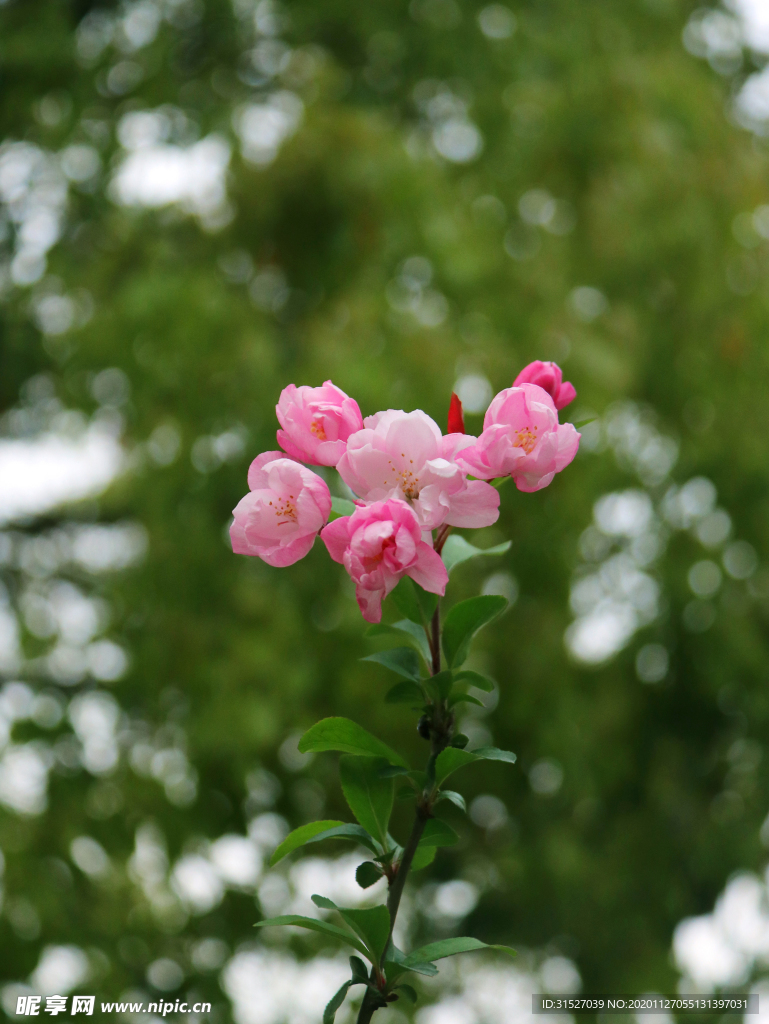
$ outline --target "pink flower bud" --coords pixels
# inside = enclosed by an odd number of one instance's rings
[[[576,390],[570,382],[562,382],[562,371],[556,363],[536,360],[525,367],[518,375],[513,384],[513,388],[525,383],[535,384],[547,392],[553,400],[556,409],[560,411],[576,397]]]
[[[343,480],[358,496],[367,501],[381,501],[391,497],[400,498],[412,507],[423,530],[432,530],[445,523],[460,528],[479,528],[493,524],[499,516],[499,494],[495,489],[480,481],[466,481],[467,472],[457,462],[457,452],[476,441],[474,437],[456,433],[443,437],[437,424],[422,411],[387,410],[366,418],[365,428],[352,435],[337,468]]]
[[[403,501],[395,498],[359,507],[351,516],[337,519],[323,529],[321,536],[333,560],[343,564],[356,585],[356,597],[364,619],[369,622],[380,622],[382,601],[403,576],[409,576],[425,590],[443,595],[448,581],[448,574],[442,559],[434,549],[422,539],[421,531],[415,512]]]
[[[475,444],[459,452],[457,458],[472,475],[486,480],[511,475],[519,490],[532,492],[547,486],[559,472],[573,460],[578,450],[580,435],[571,423],[559,424],[557,411],[550,395],[537,385],[524,383],[520,386],[506,389],[495,396],[486,412],[483,431]]]
[[[248,474],[249,493],[244,496],[233,511],[234,521],[229,531],[234,553],[256,556],[273,566],[285,567],[303,558],[310,550],[318,533],[327,521],[331,510],[331,498],[328,486],[318,475],[277,451],[262,453],[251,464]]]
[[[329,380],[319,387],[289,385],[282,391],[276,411],[282,429],[277,432],[278,443],[291,458],[317,465],[336,466],[346,449],[346,442],[350,435],[363,427],[363,420],[357,402],[349,397]]]

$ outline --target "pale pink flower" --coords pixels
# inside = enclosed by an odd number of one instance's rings
[[[344,453],[349,436],[363,427],[363,421],[358,403],[338,388],[330,380],[318,387],[288,385],[282,392],[275,410],[282,429],[277,432],[277,441],[287,454],[297,460],[317,465],[335,466]]]
[[[331,510],[331,498],[328,486],[318,475],[278,451],[262,453],[252,463],[248,472],[249,493],[244,496],[233,511],[234,521],[229,531],[234,553],[256,556],[273,566],[286,567],[304,557],[310,550],[318,533],[327,521]]]
[[[576,391],[571,382],[562,382],[562,371],[556,363],[536,360],[526,366],[518,375],[513,383],[513,388],[525,383],[535,384],[547,391],[553,400],[556,409],[560,411],[576,397]]]
[[[423,530],[431,530],[445,523],[457,527],[477,528],[490,525],[498,519],[499,493],[487,483],[466,480],[466,472],[456,461],[457,452],[476,441],[474,437],[457,433],[442,436],[438,425],[421,410],[406,413],[400,410],[386,410],[365,419],[365,428],[352,435],[347,441],[347,450],[336,466],[344,481],[358,496],[367,501],[380,501],[395,496],[411,504]]]
[[[321,536],[333,560],[343,564],[356,585],[356,597],[364,619],[370,622],[380,622],[382,601],[403,576],[409,576],[425,590],[443,595],[448,581],[448,574],[440,555],[422,539],[420,526],[412,508],[401,499],[390,499],[358,507],[351,516],[337,519],[323,529]]]
[[[486,412],[483,431],[476,443],[460,452],[458,457],[469,473],[486,480],[511,475],[519,490],[530,492],[544,488],[575,457],[581,436],[571,423],[559,424],[557,411],[550,395],[537,385],[524,384],[503,390],[495,396]]]

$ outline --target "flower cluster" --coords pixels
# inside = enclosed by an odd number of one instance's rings
[[[493,524],[499,516],[499,492],[487,481],[510,476],[522,492],[542,489],[575,457],[580,437],[572,423],[559,424],[558,411],[576,397],[573,385],[563,382],[560,367],[536,361],[521,371],[513,386],[500,392],[489,405],[480,437],[465,434],[460,401],[452,395],[447,435],[422,411],[385,410],[364,419],[356,402],[328,380],[319,388],[286,386],[275,409],[280,423],[277,439],[283,450],[263,453],[254,460],[248,474],[249,493],[237,504],[230,533],[234,552],[257,556],[274,566],[287,566],[307,555],[318,533],[333,559],[344,565],[356,585],[356,595],[363,617],[371,623],[380,621],[382,599],[407,575],[426,590],[443,596],[449,577],[436,547],[451,527],[480,528]],[[329,521],[333,501],[326,481],[300,463],[334,467],[357,498],[352,514]]]

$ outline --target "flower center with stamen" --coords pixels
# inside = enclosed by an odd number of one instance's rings
[[[297,513],[293,494],[287,499],[278,499],[274,502],[270,500],[269,505],[273,507],[276,517],[280,520],[278,525],[287,525],[292,522],[297,523]]]
[[[537,432],[539,427],[535,426],[533,428],[529,427],[524,428],[515,432],[516,440],[513,441],[513,447],[522,448],[528,455],[534,449],[538,441]]]
[[[325,429],[321,420],[313,420],[310,427],[311,432],[319,441],[323,442],[327,440]]]
[[[389,465],[395,478],[395,486],[400,487],[406,498],[414,500],[419,497],[420,489],[420,481],[419,476],[410,469],[397,469],[392,461],[393,460],[389,460]],[[383,481],[384,486],[388,486],[388,481]],[[409,463],[413,466],[413,459],[409,459]],[[402,457],[405,457],[402,452]]]

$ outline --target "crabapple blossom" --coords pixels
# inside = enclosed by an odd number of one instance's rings
[[[483,432],[474,444],[461,450],[457,457],[469,473],[486,480],[511,475],[520,491],[532,492],[543,488],[575,457],[581,436],[571,423],[559,424],[557,410],[551,396],[538,385],[526,383],[500,391],[492,401],[485,415]]]
[[[392,497],[401,498],[412,506],[422,530],[431,530],[443,524],[457,527],[478,528],[490,525],[498,519],[499,493],[481,480],[467,481],[465,471],[456,461],[457,452],[476,441],[474,437],[458,433],[443,436],[437,424],[420,409],[407,413],[401,410],[388,410],[364,419],[365,428],[349,436],[346,451],[336,466],[342,479],[364,501],[379,501]]]
[[[415,512],[405,501],[395,498],[359,506],[351,516],[337,519],[322,529],[321,536],[332,559],[344,565],[356,585],[356,598],[364,619],[373,623],[380,622],[382,613],[382,601],[406,574],[425,590],[443,596],[448,580],[448,573],[440,555],[422,539],[422,532]]]
[[[234,553],[257,556],[272,566],[285,567],[304,557],[312,547],[316,536],[327,521],[331,510],[331,498],[328,486],[319,476],[277,450],[260,454],[251,464],[248,474],[249,493],[244,496],[233,511],[234,521],[229,531]]]
[[[576,391],[571,382],[562,382],[562,371],[556,363],[536,360],[526,366],[518,375],[513,383],[513,388],[525,383],[535,384],[547,391],[553,400],[556,409],[560,411],[576,397]]]
[[[289,385],[282,391],[276,410],[281,429],[277,433],[278,442],[287,454],[297,460],[317,465],[335,466],[344,453],[348,436],[364,427],[359,405],[329,380],[319,387]]]

